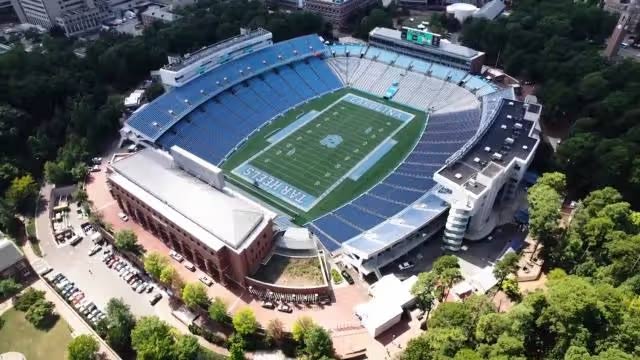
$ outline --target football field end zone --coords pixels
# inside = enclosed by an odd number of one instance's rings
[[[410,113],[352,93],[348,92],[330,104],[320,111],[313,110],[302,116],[286,127],[278,131],[268,139],[269,145],[256,153],[232,170],[232,174],[254,186],[246,186],[245,188],[252,187],[253,190],[261,190],[305,212],[309,211],[325,198],[337,187],[343,183],[345,179],[350,178],[353,172],[364,169],[357,177],[358,179],[362,176],[382,158],[398,142],[393,140],[393,137],[415,118],[415,114]],[[401,122],[401,124],[365,156],[318,196],[314,196],[250,164],[254,159],[259,157],[280,142],[342,101],[347,102],[367,110],[376,112]],[[295,126],[282,137],[277,136],[291,126]],[[279,137],[276,141],[270,142],[275,137]],[[299,121],[306,117],[305,121]],[[377,158],[376,162],[371,160]],[[387,151],[382,151],[385,147]]]
[[[268,173],[254,167],[246,162],[232,170],[233,174],[253,185],[256,189],[264,191],[296,207],[301,210],[306,211],[310,210],[317,201],[316,197],[309,194]]]

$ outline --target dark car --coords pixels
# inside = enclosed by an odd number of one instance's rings
[[[156,293],[149,301],[151,305],[154,305],[159,302],[162,297],[163,296],[159,293]]]
[[[269,301],[263,301],[261,305],[264,308],[270,309],[274,309],[275,308],[275,304],[273,302]]]
[[[351,285],[354,284],[354,281],[350,274],[345,270],[343,270],[342,269],[341,274],[343,277],[347,282],[347,283]]]

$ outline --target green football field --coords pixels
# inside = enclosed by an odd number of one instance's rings
[[[342,100],[327,109],[321,114],[274,145],[262,152],[255,158],[251,160],[250,164],[289,184],[314,196],[320,196],[328,189],[337,183],[366,156],[391,134],[404,124],[400,121],[372,110]]]
[[[243,190],[293,216],[293,222],[301,225],[349,201],[381,181],[408,153],[415,145],[426,125],[426,114],[418,110],[353,89],[346,88],[299,105],[270,122],[245,143],[222,165],[227,179]],[[267,191],[266,187],[273,183],[260,177],[255,178],[262,183],[257,187],[254,178],[242,173],[247,168],[252,168],[253,173],[279,180],[309,195],[304,204],[288,202],[283,195]],[[402,112],[412,118],[404,122],[394,117],[348,102],[345,97],[353,95]],[[321,113],[303,125],[294,124],[304,116],[309,116],[312,111]],[[377,146],[387,148],[380,159],[374,155]],[[301,126],[283,136],[283,131],[289,126]],[[362,164],[371,165],[367,169]]]

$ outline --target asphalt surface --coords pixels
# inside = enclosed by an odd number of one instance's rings
[[[44,259],[54,270],[62,273],[73,282],[84,292],[86,297],[92,300],[99,308],[104,309],[108,301],[112,298],[120,298],[131,307],[132,312],[138,316],[152,315],[156,314],[154,307],[150,305],[148,301],[152,294],[134,292],[128,284],[113,270],[108,268],[101,260],[103,255],[102,251],[90,257],[88,253],[94,244],[88,239],[84,239],[75,246],[68,245],[58,246],[54,240],[50,228],[46,208],[36,217],[36,230],[44,255]],[[158,290],[154,289],[154,293]]]

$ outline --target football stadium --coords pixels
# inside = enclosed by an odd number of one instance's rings
[[[381,276],[382,269],[425,242],[436,239],[452,252],[460,249],[463,239],[476,240],[487,236],[495,225],[493,206],[511,198],[529,166],[539,142],[539,103],[517,101],[512,87],[504,87],[479,75],[483,53],[444,40],[424,30],[375,28],[368,44],[329,44],[315,34],[273,44],[270,32],[259,28],[173,60],[158,72],[168,92],[134,112],[121,130],[122,138],[145,148],[113,168],[113,175],[109,180],[121,209],[148,227],[172,248],[182,253],[204,271],[245,286],[244,278],[255,272],[277,242],[277,234],[292,228],[307,228],[312,246],[339,257],[361,274]]]

